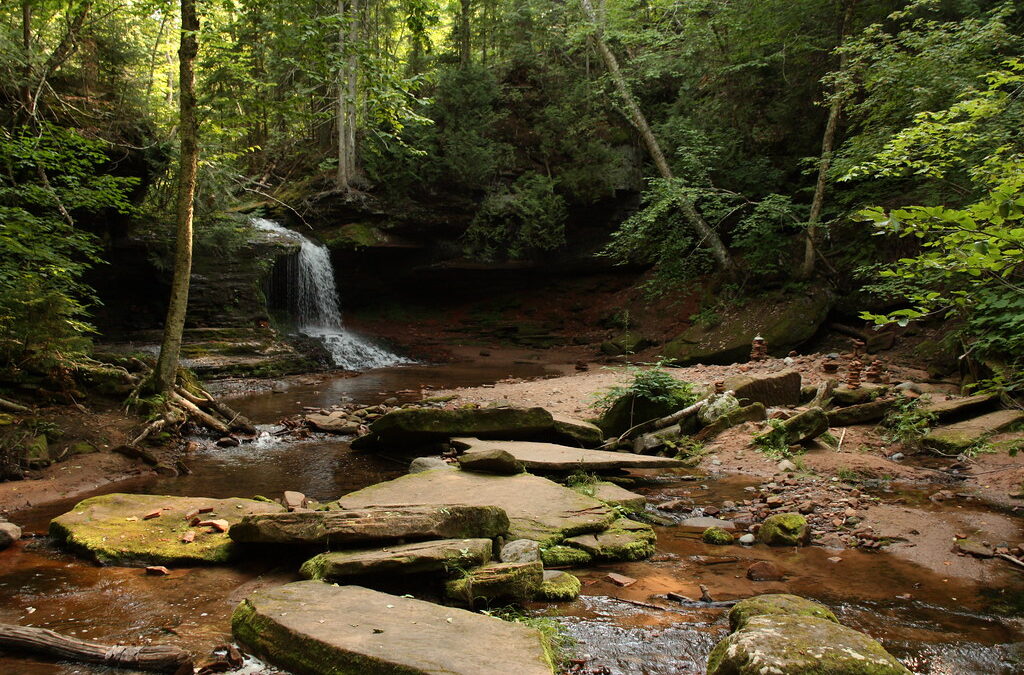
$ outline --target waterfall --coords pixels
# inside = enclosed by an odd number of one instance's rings
[[[338,293],[329,252],[326,246],[317,244],[299,233],[264,218],[251,218],[251,224],[259,230],[297,242],[301,248],[287,263],[286,305],[300,333],[323,340],[336,366],[349,370],[362,370],[411,363],[408,359],[396,355],[350,332],[343,327]]]

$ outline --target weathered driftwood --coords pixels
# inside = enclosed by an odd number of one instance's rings
[[[217,400],[206,391],[200,390],[200,394],[195,394],[180,386],[175,388],[175,393],[191,403],[207,412],[213,417],[220,416],[225,421],[227,428],[249,434],[256,434],[256,428],[249,420],[226,404]]]
[[[702,399],[694,404],[669,415],[658,419],[645,421],[632,427],[616,438],[609,439],[600,447],[607,449],[616,447],[623,441],[634,435],[665,428],[678,423],[684,419],[695,414],[707,404],[707,399]]]
[[[21,650],[58,659],[101,664],[108,666],[160,672],[192,673],[192,655],[181,648],[169,645],[130,646],[126,645],[108,645],[76,639],[47,629],[6,624],[0,624],[0,648]]]
[[[819,384],[814,397],[807,406],[810,407],[818,407],[825,408],[830,401],[833,392],[837,383],[835,379],[829,379]]]
[[[11,412],[24,413],[30,412],[30,409],[26,406],[19,404],[15,402],[0,398],[0,409],[6,410]]]
[[[223,435],[230,435],[230,428],[223,422],[200,408],[177,392],[173,392],[170,397],[171,401],[175,404],[183,408],[187,413],[205,426]]]

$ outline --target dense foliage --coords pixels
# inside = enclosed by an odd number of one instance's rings
[[[240,229],[222,212],[253,200],[290,208],[307,194],[330,195],[391,213],[432,213],[426,221],[460,229],[458,249],[471,258],[496,260],[554,256],[580,227],[604,228],[605,254],[616,262],[649,265],[651,294],[671,294],[697,275],[723,270],[732,287],[755,289],[791,283],[802,259],[847,292],[854,269],[886,272],[874,288],[895,312],[873,310],[876,321],[909,321],[951,311],[964,322],[964,344],[1007,384],[1020,369],[1020,62],[1024,15],[1018,3],[996,0],[660,0],[651,2],[370,0],[365,2],[225,0],[200,3],[199,57],[196,65],[202,159],[197,191],[197,237],[208,242]],[[0,190],[3,299],[0,333],[5,361],[32,350],[44,334],[57,340],[82,334],[90,292],[81,283],[84,268],[100,261],[114,214],[133,211],[158,241],[167,241],[175,187],[178,7],[167,0],[28,0],[0,5]],[[576,216],[588,210],[627,217],[591,222]],[[728,248],[731,269],[713,249],[716,237]],[[804,249],[810,223],[815,246]]]

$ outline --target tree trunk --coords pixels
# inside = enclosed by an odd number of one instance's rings
[[[349,128],[352,118],[350,111],[354,104],[350,97],[350,75],[352,64],[350,57],[346,56],[346,50],[352,51],[355,46],[349,43],[350,35],[344,20],[346,16],[346,0],[338,0],[337,9],[339,23],[337,45],[340,65],[338,70],[337,85],[337,110],[336,114],[337,150],[337,164],[336,185],[339,190],[347,191],[351,185],[354,150],[354,137]]]
[[[674,178],[672,171],[652,130],[632,93],[615,56],[611,51],[603,37],[601,24],[590,0],[580,0],[585,13],[595,28],[594,41],[601,56],[625,105],[632,123],[639,133],[649,154],[662,178],[669,180]],[[707,246],[711,251],[721,269],[728,272],[732,271],[734,266],[728,251],[718,235],[705,221],[691,200],[681,196],[678,201],[684,216],[700,239],[699,244]]]
[[[21,89],[22,104],[29,119],[34,118],[33,99],[31,92],[32,66],[32,9],[31,0],[22,0],[22,35],[24,64],[23,69],[23,81]]]
[[[346,126],[348,135],[348,174],[350,178],[355,178],[357,171],[357,154],[356,135],[358,112],[357,84],[358,80],[359,58],[357,47],[360,37],[359,5],[357,0],[350,0],[349,10],[351,14],[349,29],[348,79],[347,86],[348,110],[349,118]]]
[[[195,0],[181,0],[181,32],[179,52],[179,124],[181,140],[178,189],[176,209],[177,240],[171,294],[160,352],[154,377],[158,392],[172,394],[175,382],[187,308],[192,259],[194,200],[198,159],[198,133],[196,115],[194,62],[197,56],[199,23]]]
[[[802,279],[809,279],[814,274],[817,243],[817,228],[823,206],[827,182],[827,176],[831,163],[833,147],[839,118],[842,108],[842,97],[835,91],[830,107],[825,131],[823,136],[816,184],[809,215],[805,243],[804,259],[798,276]],[[840,29],[839,46],[843,45],[848,24],[849,25],[856,0],[848,0]],[[848,58],[845,53],[840,53],[839,73],[846,68]]]
[[[163,672],[192,673],[192,655],[180,648],[168,645],[135,646],[107,645],[77,639],[45,629],[7,624],[0,624],[0,647],[38,653],[57,659],[102,664],[109,666]]]
[[[471,24],[472,0],[460,0],[460,8],[458,28],[458,52],[460,65],[466,66],[470,63],[471,57]]]

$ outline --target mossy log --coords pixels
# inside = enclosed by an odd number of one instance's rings
[[[107,666],[159,672],[192,673],[192,655],[183,649],[169,645],[150,645],[142,646],[106,645],[77,639],[45,629],[7,624],[0,624],[0,648],[32,652],[60,660],[102,664]]]

